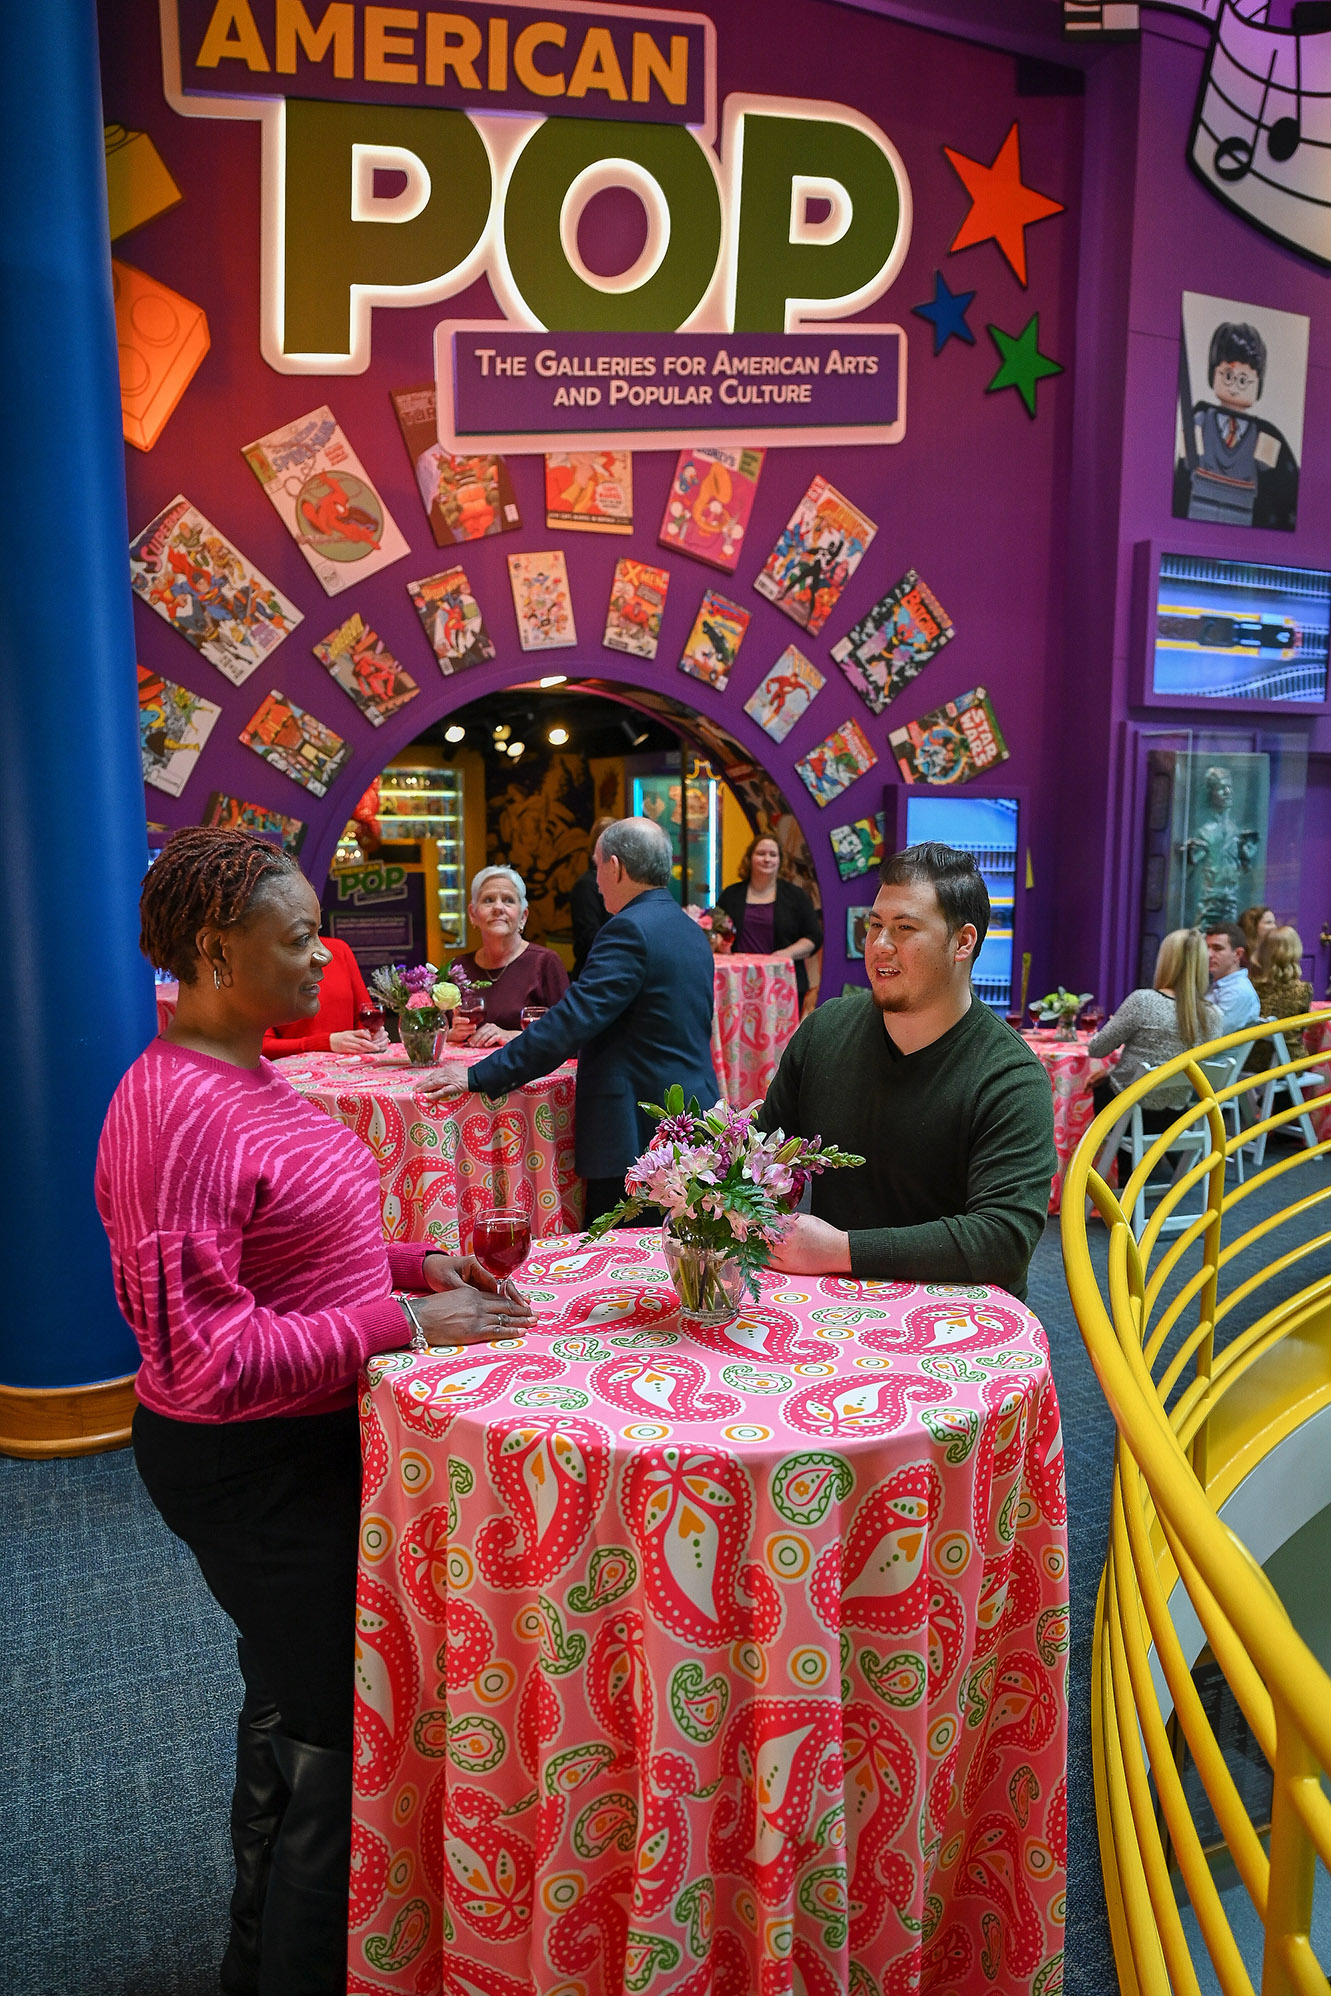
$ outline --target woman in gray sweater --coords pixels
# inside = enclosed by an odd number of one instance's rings
[[[1094,1089],[1093,1100],[1097,1113],[1145,1072],[1218,1035],[1222,1029],[1221,1013],[1204,998],[1210,982],[1206,940],[1197,929],[1178,929],[1165,936],[1158,951],[1153,987],[1133,990],[1088,1044],[1088,1052],[1099,1057],[1121,1046],[1123,1055],[1113,1071]],[[1186,1077],[1178,1077],[1159,1085],[1143,1109],[1143,1128],[1160,1131],[1195,1098]]]

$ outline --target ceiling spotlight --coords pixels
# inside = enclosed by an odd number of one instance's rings
[[[540,678],[539,686],[547,689],[567,682],[567,675],[553,675]]]
[[[450,744],[456,744],[464,740],[466,732],[465,727],[456,723],[449,726],[445,732],[445,741]]]
[[[511,727],[506,724],[498,724],[493,729],[493,738],[496,743],[506,743],[510,737],[512,732]]]
[[[647,741],[649,737],[647,728],[641,727],[636,720],[632,720],[622,715],[619,719],[619,726],[631,748],[637,748]]]
[[[512,758],[516,759],[524,753],[525,745],[521,740],[510,740],[506,745],[506,752]]]
[[[569,730],[564,725],[554,725],[547,732],[547,739],[550,744],[556,746],[561,746],[569,740]]]

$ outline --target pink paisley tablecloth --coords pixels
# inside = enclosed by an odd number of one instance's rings
[[[1304,1040],[1305,1050],[1310,1053],[1319,1053],[1331,1050],[1331,1003],[1315,1000],[1309,1009],[1324,1015],[1324,1020],[1315,1026],[1305,1029]],[[1311,1120],[1319,1142],[1326,1141],[1331,1135],[1331,1104],[1312,1113]]]
[[[1068,1593],[1062,1441],[1047,1344],[1039,1322],[1002,1290],[775,1276],[725,1331],[681,1320],[655,1236],[622,1233],[585,1250],[575,1240],[539,1244],[522,1276],[541,1323],[515,1344],[376,1358],[361,1396],[363,1459],[349,1990],[434,1996],[905,1996],[921,1987],[960,1996],[1053,1996],[1060,1987],[1065,1898]]]
[[[800,1022],[794,966],[791,962],[758,956],[733,954],[714,958],[715,1009],[712,1042],[713,1062],[725,1099],[738,1108],[765,1097],[785,1046]]]
[[[372,1149],[381,1173],[382,1223],[386,1240],[429,1241],[451,1253],[470,1251],[474,1214],[495,1205],[495,1165],[505,1167],[511,1199],[530,1215],[534,1237],[564,1234],[582,1224],[583,1188],[574,1168],[574,1063],[489,1103],[475,1094],[448,1105],[424,1102],[416,1090],[426,1070],[411,1069],[400,1047],[390,1055],[368,1059],[329,1054],[289,1057],[276,1064],[302,1095],[358,1134]],[[453,1047],[448,1056],[473,1065],[485,1052]]]
[[[1054,1115],[1054,1137],[1058,1166],[1051,1190],[1049,1213],[1059,1212],[1065,1174],[1080,1140],[1093,1119],[1092,1089],[1117,1063],[1121,1055],[1118,1049],[1103,1057],[1091,1056],[1087,1050],[1088,1035],[1079,1035],[1074,1043],[1024,1032],[1022,1036],[1039,1059],[1049,1077],[1053,1093]]]

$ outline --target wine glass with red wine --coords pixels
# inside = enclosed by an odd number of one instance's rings
[[[544,1016],[548,1008],[539,1004],[528,1004],[521,1007],[520,1018],[520,1027],[524,1030],[540,1018]]]
[[[478,1214],[474,1222],[473,1253],[484,1268],[500,1282],[511,1275],[526,1261],[531,1246],[531,1228],[528,1216],[516,1208],[502,1207]]]
[[[357,1011],[357,1024],[359,1028],[373,1035],[378,1033],[383,1028],[384,1012],[381,1003],[367,1002],[359,1005]]]
[[[483,996],[464,989],[458,1004],[454,1008],[455,1019],[470,1021],[474,1033],[485,1020],[485,1004]]]

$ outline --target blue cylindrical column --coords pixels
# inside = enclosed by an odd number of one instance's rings
[[[137,951],[137,887],[146,864],[145,814],[138,747],[124,474],[94,0],[48,0],[0,7],[0,422],[5,468],[5,524],[0,530],[0,958],[0,1147],[6,1277],[0,1320],[0,1386],[69,1386],[121,1377],[137,1368],[138,1351],[115,1306],[106,1247],[91,1191],[97,1137],[112,1089],[155,1031],[151,977]]]

